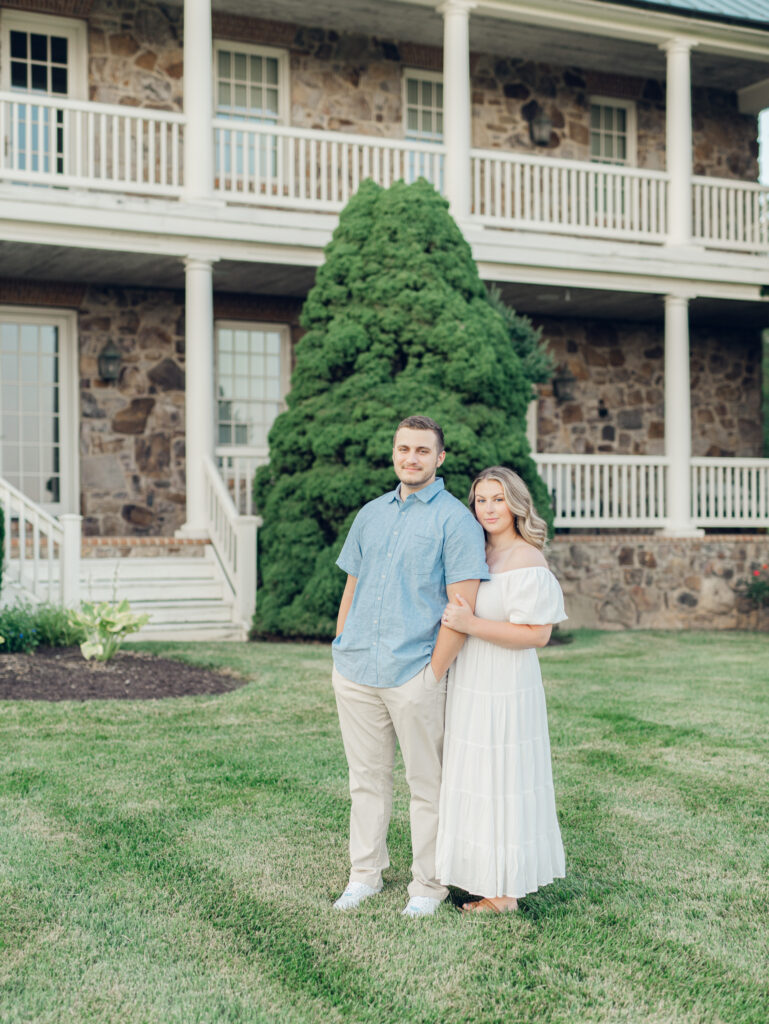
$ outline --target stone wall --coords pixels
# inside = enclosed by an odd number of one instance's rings
[[[472,53],[473,143],[476,147],[549,154],[554,157],[589,160],[589,97],[598,95],[634,100],[637,112],[637,165],[652,169],[665,169],[665,117],[664,84],[656,80],[606,74],[588,69],[553,66],[517,58]],[[291,90],[290,123],[298,127],[398,138],[403,137],[402,78],[404,67],[441,71],[442,50],[412,42],[347,34],[337,31],[214,13],[214,38],[279,47],[289,52]],[[181,109],[183,62],[181,8],[155,4],[152,0],[95,0],[89,20],[90,94],[95,101],[167,109]],[[693,90],[694,174],[758,180],[756,117],[738,114],[735,94],[707,88]],[[548,112],[554,127],[549,147],[536,148],[529,138],[529,124],[541,108]]]
[[[81,429],[81,510],[85,535],[116,536],[135,534],[171,535],[185,519],[184,364],[184,296],[180,292],[109,288],[88,290],[79,317]],[[98,376],[98,354],[111,339],[124,355],[118,382],[105,384]]]
[[[90,99],[96,102],[181,111],[183,91],[182,8],[147,0],[95,0],[88,22],[89,82]]]
[[[558,403],[549,384],[540,389],[537,449],[542,452],[660,454],[664,451],[664,338],[662,325],[601,321],[537,319],[557,364],[567,366],[575,378],[572,401]],[[763,452],[761,374],[761,339],[758,331],[693,326],[691,333],[692,448],[695,456],[761,456]]]
[[[617,630],[627,628],[686,629],[760,629],[769,633],[769,608],[759,611],[740,593],[739,582],[749,579],[753,570],[769,562],[769,535],[713,535],[700,538],[669,538],[656,535],[574,535],[558,535],[547,548],[548,562],[562,585],[568,619],[563,629],[585,627]]]

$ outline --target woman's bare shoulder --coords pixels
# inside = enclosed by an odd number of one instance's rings
[[[533,545],[525,542],[517,545],[510,554],[506,562],[505,568],[507,571],[515,569],[541,567],[548,568],[548,564],[542,551]]]

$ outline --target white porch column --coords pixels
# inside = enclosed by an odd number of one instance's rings
[[[666,101],[666,167],[669,178],[668,209],[668,245],[684,246],[691,244],[692,228],[692,115],[690,58],[692,43],[687,39],[673,38],[660,46],[667,54]]]
[[[691,414],[688,303],[688,298],[670,294],[665,296],[664,408],[665,418],[665,453],[669,461],[667,472],[667,501],[668,523],[664,532],[669,535],[678,536],[696,535],[702,532],[694,528],[691,519]]]
[[[469,56],[469,13],[476,5],[475,0],[445,0],[437,8],[444,20],[443,75],[444,107],[444,135],[446,151],[445,168],[445,188],[452,215],[460,224],[469,217],[471,188],[470,150],[471,146],[471,102]]]
[[[184,188],[186,198],[193,201],[213,201],[214,167],[212,61],[213,57],[212,38],[211,0],[184,0],[183,43],[184,72],[183,79],[185,124],[184,129]]]
[[[185,536],[202,537],[207,536],[207,520],[205,504],[205,480],[203,456],[214,456],[214,427],[215,417],[214,394],[213,260],[189,258],[185,261],[186,275],[185,325],[185,359],[186,381],[185,389],[186,505],[186,521],[180,532]]]

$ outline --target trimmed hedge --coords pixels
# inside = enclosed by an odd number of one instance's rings
[[[332,637],[344,576],[333,564],[358,508],[397,483],[392,466],[392,435],[397,422],[409,415],[429,415],[443,426],[448,454],[440,473],[450,491],[465,501],[473,475],[490,464],[505,464],[519,472],[532,490],[539,512],[552,524],[549,498],[532,460],[525,432],[525,418],[534,380],[548,379],[550,363],[530,322],[505,309],[498,296],[488,296],[468,246],[438,193],[422,179],[409,186],[400,181],[386,190],[367,180],[345,208],[300,319],[307,332],[298,344],[287,411],[278,416],[269,435],[270,463],[257,471],[254,488],[256,506],[264,521],[259,538],[259,585],[254,635],[319,638]]]

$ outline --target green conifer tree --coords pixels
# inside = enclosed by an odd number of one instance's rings
[[[303,309],[301,321],[307,332],[298,344],[287,411],[278,416],[269,435],[270,461],[255,476],[255,500],[264,522],[259,534],[259,586],[254,627],[256,635],[332,637],[344,576],[333,564],[358,508],[397,484],[391,461],[393,429],[402,418],[417,414],[433,417],[445,430],[447,457],[440,471],[450,491],[464,501],[474,474],[491,463],[513,467],[530,487],[540,514],[552,522],[548,496],[533,463],[525,433],[525,416],[535,376],[528,376],[516,349],[530,356],[540,344],[531,324],[490,301],[464,238],[448,212],[447,204],[424,179],[410,185],[399,182],[386,190],[367,180],[345,208]]]

